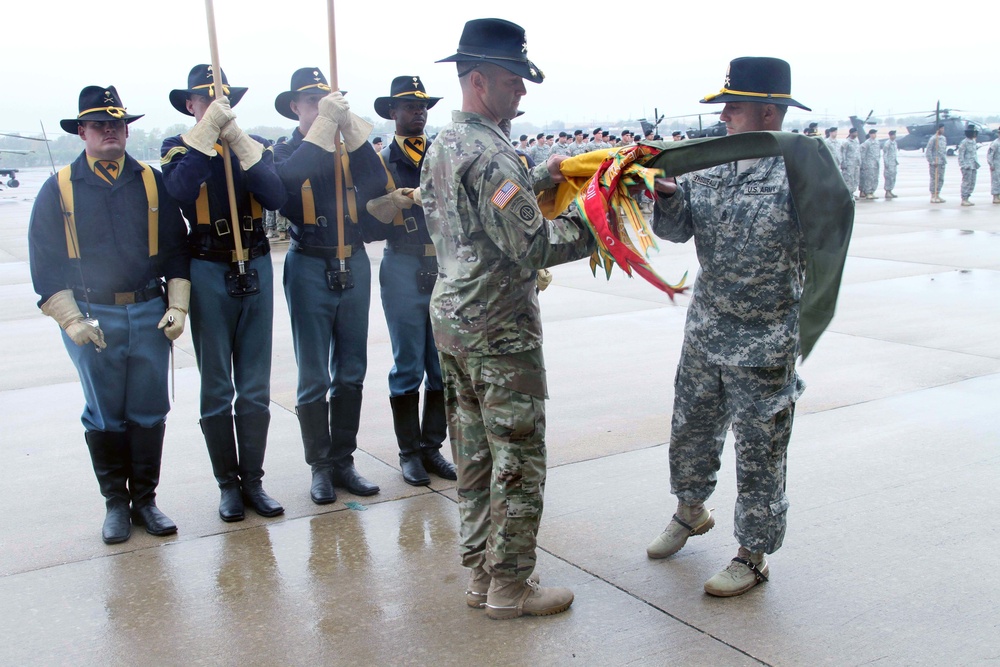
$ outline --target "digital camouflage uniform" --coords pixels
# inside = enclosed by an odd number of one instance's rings
[[[889,138],[882,146],[883,164],[884,190],[892,192],[895,188],[898,164],[898,147],[894,138]]]
[[[925,156],[929,165],[929,189],[932,195],[939,195],[942,189],[947,162],[947,141],[945,136],[932,135],[925,149]]]
[[[853,195],[859,188],[861,156],[860,158],[860,144],[856,138],[848,138],[840,143],[841,153],[840,165],[845,184]]]
[[[679,178],[677,194],[657,200],[652,227],[658,236],[680,244],[694,236],[700,267],[687,316],[683,348],[677,371],[670,446],[671,491],[683,505],[705,502],[714,490],[727,428],[731,425],[736,441],[738,495],[735,507],[735,535],[741,545],[754,552],[774,553],[782,544],[789,502],[785,494],[786,452],[790,436],[795,402],[805,387],[795,371],[795,358],[799,352],[799,302],[802,292],[805,257],[799,224],[795,214],[783,159],[775,157],[759,159],[740,174],[732,162]]]
[[[960,169],[962,174],[961,191],[961,199],[968,200],[971,196],[975,188],[977,177],[977,172],[980,164],[977,158],[977,141],[973,138],[965,138],[960,144],[958,148],[958,160]]]
[[[838,167],[840,167],[842,156],[841,141],[833,138],[825,138],[824,140],[826,143],[834,160]]]
[[[987,163],[990,169],[991,177],[991,194],[995,197],[1000,195],[1000,137],[991,143],[987,151]]]
[[[862,194],[869,195],[874,193],[878,186],[878,182],[879,164],[881,156],[881,148],[877,140],[868,138],[860,147],[860,178],[859,187]]]
[[[553,185],[543,164],[528,173],[498,126],[476,113],[454,112],[452,122],[442,130],[426,155],[421,177],[421,190],[427,225],[436,248],[440,273],[429,303],[435,341],[440,352],[451,445],[458,472],[461,553],[463,565],[472,568],[482,565],[491,576],[527,580],[535,565],[536,536],[541,516],[545,471],[545,372],[541,348],[542,330],[535,284],[535,270],[585,257],[593,250],[591,237],[574,213],[549,221],[542,218],[533,191]]]

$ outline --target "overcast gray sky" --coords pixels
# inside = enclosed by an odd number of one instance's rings
[[[873,110],[880,117],[941,106],[966,110],[966,115],[1000,114],[1000,91],[995,73],[996,41],[989,42],[995,7],[976,1],[918,11],[911,2],[773,3],[770,11],[761,2],[664,3],[551,2],[504,0],[501,10],[478,9],[468,0],[435,0],[423,2],[341,0],[336,7],[339,82],[356,112],[374,118],[373,98],[387,94],[393,76],[420,75],[431,95],[445,97],[430,113],[430,124],[443,125],[461,101],[454,65],[433,63],[455,52],[465,20],[498,15],[527,29],[528,55],[547,76],[541,85],[530,84],[521,105],[530,121],[549,128],[555,119],[580,128],[620,118],[652,117],[654,106],[668,117],[719,108],[697,100],[721,87],[729,59],[746,55],[778,56],[792,63],[792,96],[813,109],[789,117],[833,121]],[[161,128],[189,120],[169,106],[168,91],[186,87],[186,74],[195,63],[211,61],[203,0],[147,0],[119,3],[9,0],[0,6],[3,17],[4,94],[0,97],[0,132],[36,132],[41,119],[50,133],[58,133],[58,119],[76,117],[79,90],[88,84],[116,86],[130,112],[146,114],[136,127]],[[288,88],[292,70],[317,65],[330,76],[325,0],[214,0],[221,61],[231,83],[251,88],[236,110],[241,126],[292,125],[273,110],[274,96]]]

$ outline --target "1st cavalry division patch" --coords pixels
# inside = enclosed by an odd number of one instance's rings
[[[520,186],[508,179],[497,190],[492,197],[490,201],[498,209],[503,210],[520,190]]]

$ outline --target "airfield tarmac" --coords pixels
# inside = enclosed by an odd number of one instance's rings
[[[32,200],[47,172],[22,171],[20,189],[0,191],[0,420],[4,453],[0,529],[0,664],[11,665],[788,665],[995,665],[1000,663],[1000,583],[993,560],[1000,551],[1000,424],[996,414],[1000,383],[1000,206],[990,205],[988,170],[982,168],[972,208],[959,208],[957,163],[951,160],[942,205],[928,204],[926,163],[921,153],[903,153],[896,200],[860,202],[837,315],[800,372],[809,386],[800,402],[788,462],[789,525],[784,547],[770,558],[771,581],[736,599],[705,596],[701,584],[733,557],[734,462],[730,440],[711,507],[717,508],[717,527],[668,560],[648,561],[644,546],[664,528],[675,506],[669,492],[667,450],[673,375],[682,340],[686,298],[676,305],[640,279],[592,277],[586,260],[555,268],[553,284],[541,296],[549,377],[548,426],[549,471],[538,568],[544,584],[572,587],[577,597],[570,611],[557,616],[493,622],[463,603],[467,574],[457,558],[457,509],[453,484],[434,479],[431,487],[408,487],[399,473],[385,378],[393,360],[374,282],[358,468],[383,489],[373,498],[355,498],[341,491],[334,505],[313,505],[294,409],[296,370],[280,279],[285,247],[277,247],[271,425],[265,487],[287,509],[283,517],[224,524],[217,516],[218,493],[197,421],[199,380],[188,333],[178,341],[175,403],[169,415],[158,504],[180,526],[177,536],[156,539],[138,528],[127,543],[108,547],[99,540],[104,511],[79,423],[83,395],[54,323],[40,314],[28,275],[26,232]],[[669,281],[698,268],[693,246],[662,243],[651,263]],[[382,249],[375,243],[368,249],[375,270]]]

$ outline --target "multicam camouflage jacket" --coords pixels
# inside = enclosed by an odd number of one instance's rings
[[[680,244],[694,236],[700,266],[688,312],[684,339],[706,354],[711,362],[719,365],[774,367],[792,364],[798,353],[799,315],[805,266],[802,236],[793,205],[783,159],[769,156],[739,174],[735,163],[728,163],[678,178],[678,191],[670,197],[660,197],[654,210],[653,228],[657,236]]]
[[[544,163],[528,173],[498,126],[479,114],[455,111],[451,123],[441,131],[425,157],[421,177],[421,192],[427,225],[436,248],[439,272],[429,308],[437,349],[453,356],[501,355],[533,350],[542,344],[542,330],[535,284],[536,270],[588,256],[595,249],[591,234],[582,224],[576,207],[551,222],[540,215],[535,192],[554,185]]]

